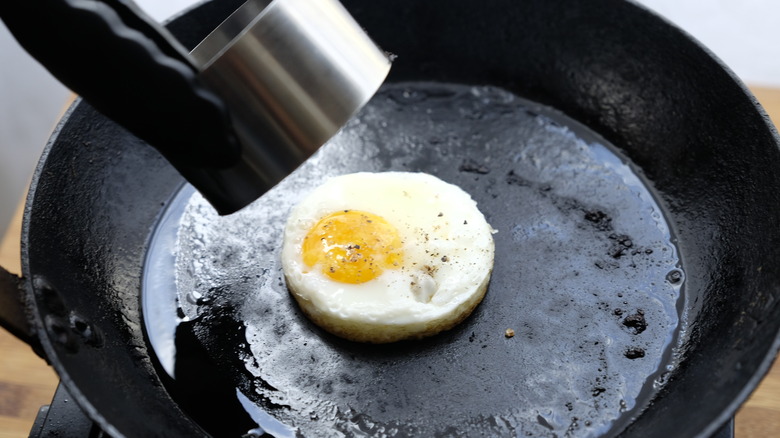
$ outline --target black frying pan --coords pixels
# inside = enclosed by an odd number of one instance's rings
[[[623,1],[427,2],[344,2],[382,47],[398,55],[386,90],[367,115],[398,103],[424,109],[432,101],[476,127],[505,113],[513,128],[546,125],[554,132],[570,132],[584,144],[611,144],[639,170],[674,236],[684,275],[655,279],[668,286],[685,279],[679,308],[685,331],[669,341],[675,367],[662,378],[650,401],[638,399],[636,412],[624,432],[628,436],[708,436],[733,414],[770,365],[780,343],[780,276],[778,272],[778,136],[762,111],[740,83],[709,54],[677,30],[641,8]],[[141,309],[142,272],[153,235],[168,203],[177,200],[183,181],[157,153],[80,102],[68,113],[38,168],[27,205],[23,236],[23,266],[32,319],[45,353],[82,407],[109,433],[130,436],[202,435],[197,410],[177,382],[170,382],[151,350]],[[613,208],[575,190],[565,197],[557,179],[534,179],[504,158],[505,147],[494,157],[485,142],[463,142],[437,134],[434,145],[416,144],[422,156],[411,160],[414,145],[382,142],[368,162],[377,170],[392,168],[429,171],[463,184],[482,205],[498,199],[543,199],[602,247],[605,266],[620,276],[625,251],[659,248],[636,234]],[[257,395],[262,379],[247,378],[232,355],[251,323],[230,298],[243,296],[235,283],[224,283],[224,301],[209,301],[201,318],[183,326],[180,342],[191,341],[195,359],[224,373],[223,389],[242,389],[245,398],[289,421],[301,423],[294,408],[286,419],[281,408]],[[447,361],[458,364],[460,342],[491,346],[509,341],[501,335],[485,340],[489,316],[510,283],[497,272],[485,302],[471,319],[451,332],[420,343],[402,344],[383,350],[341,342],[316,331],[290,307],[290,319],[329,349],[355,352],[358,362],[408,361],[407,377],[423,375],[414,357],[448,351]],[[467,429],[453,428],[433,431],[443,436],[478,430],[486,434],[563,434],[572,418],[560,419],[540,408],[536,422],[502,425],[505,414],[486,415],[477,409]],[[209,2],[173,22],[170,28],[191,47],[234,8],[237,2]],[[646,311],[644,332],[638,307],[629,299],[619,315],[614,303],[607,302],[614,327],[604,333],[629,338],[651,332],[652,314]],[[532,344],[526,333],[534,331],[537,348],[525,351],[545,357],[546,321],[523,328],[519,319],[514,349]],[[372,403],[383,398],[379,391],[348,412],[350,422],[375,433]],[[477,400],[466,391],[482,381],[478,374],[469,381],[456,383],[451,399]],[[349,171],[362,160],[330,158],[326,173]],[[591,399],[615,394],[618,375],[602,386],[591,385]],[[577,425],[574,433],[586,436],[603,416],[601,410]],[[375,129],[381,118],[363,117],[344,133]],[[487,86],[488,99],[474,98],[473,86]],[[423,138],[423,126],[409,127],[411,140]],[[518,152],[534,143],[519,135]],[[490,209],[488,218],[503,221],[500,209]],[[612,280],[586,286],[607,291]],[[507,190],[524,191],[528,198],[513,198]],[[572,258],[589,256],[585,248],[576,248]],[[399,437],[421,431],[397,427]],[[452,91],[447,84],[462,84],[470,91]],[[530,100],[512,101],[499,89]],[[604,411],[611,401],[588,405]],[[673,259],[662,258],[664,275]],[[388,125],[404,119],[386,115]],[[413,101],[421,93],[427,96],[425,103]],[[314,166],[302,170],[318,176]],[[651,355],[663,365],[664,355]],[[404,413],[404,400],[394,407]],[[425,426],[424,417],[411,426]]]

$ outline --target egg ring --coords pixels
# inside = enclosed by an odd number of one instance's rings
[[[285,228],[282,252],[282,264],[288,288],[304,313],[316,324],[328,332],[353,341],[383,343],[427,337],[451,328],[466,318],[484,297],[492,270],[494,254],[493,230],[468,194],[458,187],[424,173],[386,172],[382,173],[356,173],[332,178],[311,192],[291,212]]]

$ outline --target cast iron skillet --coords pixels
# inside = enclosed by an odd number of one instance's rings
[[[627,437],[709,436],[735,412],[770,366],[780,344],[780,202],[778,135],[759,106],[737,79],[705,50],[672,26],[632,3],[617,0],[559,1],[376,0],[369,3],[349,0],[344,3],[382,48],[400,55],[388,81],[426,81],[496,86],[562,111],[615,144],[651,180],[676,236],[686,276],[685,312],[691,323],[679,350],[680,364],[650,405],[624,432]],[[22,258],[31,322],[46,355],[80,405],[106,431],[115,436],[199,436],[204,432],[178,408],[166,391],[144,334],[139,296],[142,269],[150,237],[166,205],[182,184],[182,178],[153,150],[82,103],[75,104],[57,130],[36,172],[26,207],[22,241]],[[215,1],[204,4],[170,23],[171,30],[190,48],[237,6],[238,1]]]

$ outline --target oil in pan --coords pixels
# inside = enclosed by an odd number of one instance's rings
[[[241,434],[318,437],[361,436],[615,436],[638,415],[675,365],[674,353],[681,327],[679,308],[684,277],[673,236],[647,181],[608,143],[568,117],[497,88],[425,83],[388,84],[343,131],[282,183],[238,214],[220,218],[194,190],[185,187],[174,200],[155,236],[147,265],[143,298],[147,331],[162,365],[172,377],[166,384],[183,409],[214,436]],[[283,227],[289,210],[304,194],[331,176],[355,171],[426,171],[469,192],[496,231],[496,262],[487,295],[474,314],[453,330],[425,340],[377,346],[348,342],[323,332],[303,317],[285,288],[279,257]]]

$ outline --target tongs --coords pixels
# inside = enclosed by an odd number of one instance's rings
[[[388,73],[390,61],[371,41],[336,0],[248,0],[190,54],[163,26],[159,25],[129,0],[29,0],[0,2],[0,16],[19,43],[53,75],[99,111],[160,151],[195,188],[222,214],[229,214],[247,205],[288,174],[331,137],[374,93]]]

